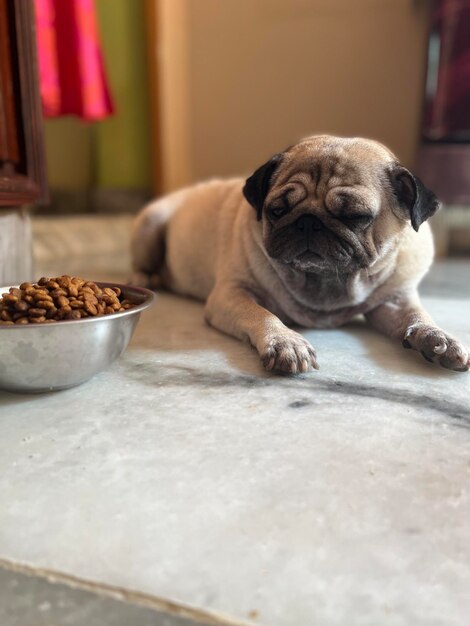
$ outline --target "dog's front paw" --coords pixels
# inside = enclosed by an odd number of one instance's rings
[[[294,331],[288,331],[268,338],[260,351],[261,360],[267,370],[275,370],[293,374],[306,372],[312,369],[319,369],[314,348],[299,334]]]
[[[419,351],[425,359],[431,362],[439,363],[442,367],[456,371],[467,371],[470,366],[470,355],[468,350],[458,341],[448,335],[438,328],[422,324],[415,324],[407,328],[402,344],[405,348],[412,349]]]

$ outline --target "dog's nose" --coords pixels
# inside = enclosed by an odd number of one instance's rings
[[[322,230],[324,224],[316,216],[307,214],[300,217],[295,223],[297,229],[301,231],[309,232]]]

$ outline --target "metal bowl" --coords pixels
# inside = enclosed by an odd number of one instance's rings
[[[137,304],[136,306],[123,312],[97,317],[91,317],[78,320],[53,322],[48,324],[40,324],[0,326],[0,388],[8,391],[33,393],[64,389],[81,384],[109,366],[127,347],[142,312],[154,303],[155,294],[147,289],[125,285],[110,283],[96,283],[101,287],[120,287],[123,297]],[[9,287],[0,287],[0,294],[8,291]]]

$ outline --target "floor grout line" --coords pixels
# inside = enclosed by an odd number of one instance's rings
[[[250,621],[235,619],[221,613],[196,608],[146,593],[100,582],[96,582],[63,572],[45,568],[37,567],[14,561],[8,559],[0,558],[0,568],[5,570],[43,579],[52,584],[62,584],[73,589],[77,589],[91,592],[101,596],[111,598],[125,603],[152,609],[173,616],[189,619],[206,626],[259,626]]]

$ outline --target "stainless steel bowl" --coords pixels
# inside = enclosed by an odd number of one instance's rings
[[[33,393],[64,389],[81,384],[109,366],[124,350],[127,346],[142,312],[154,303],[155,294],[147,289],[112,283],[96,283],[102,287],[120,287],[124,298],[134,301],[138,305],[124,312],[98,317],[93,317],[70,321],[63,321],[46,324],[0,326],[0,388],[8,391]],[[0,287],[0,294],[8,291],[9,287]]]

